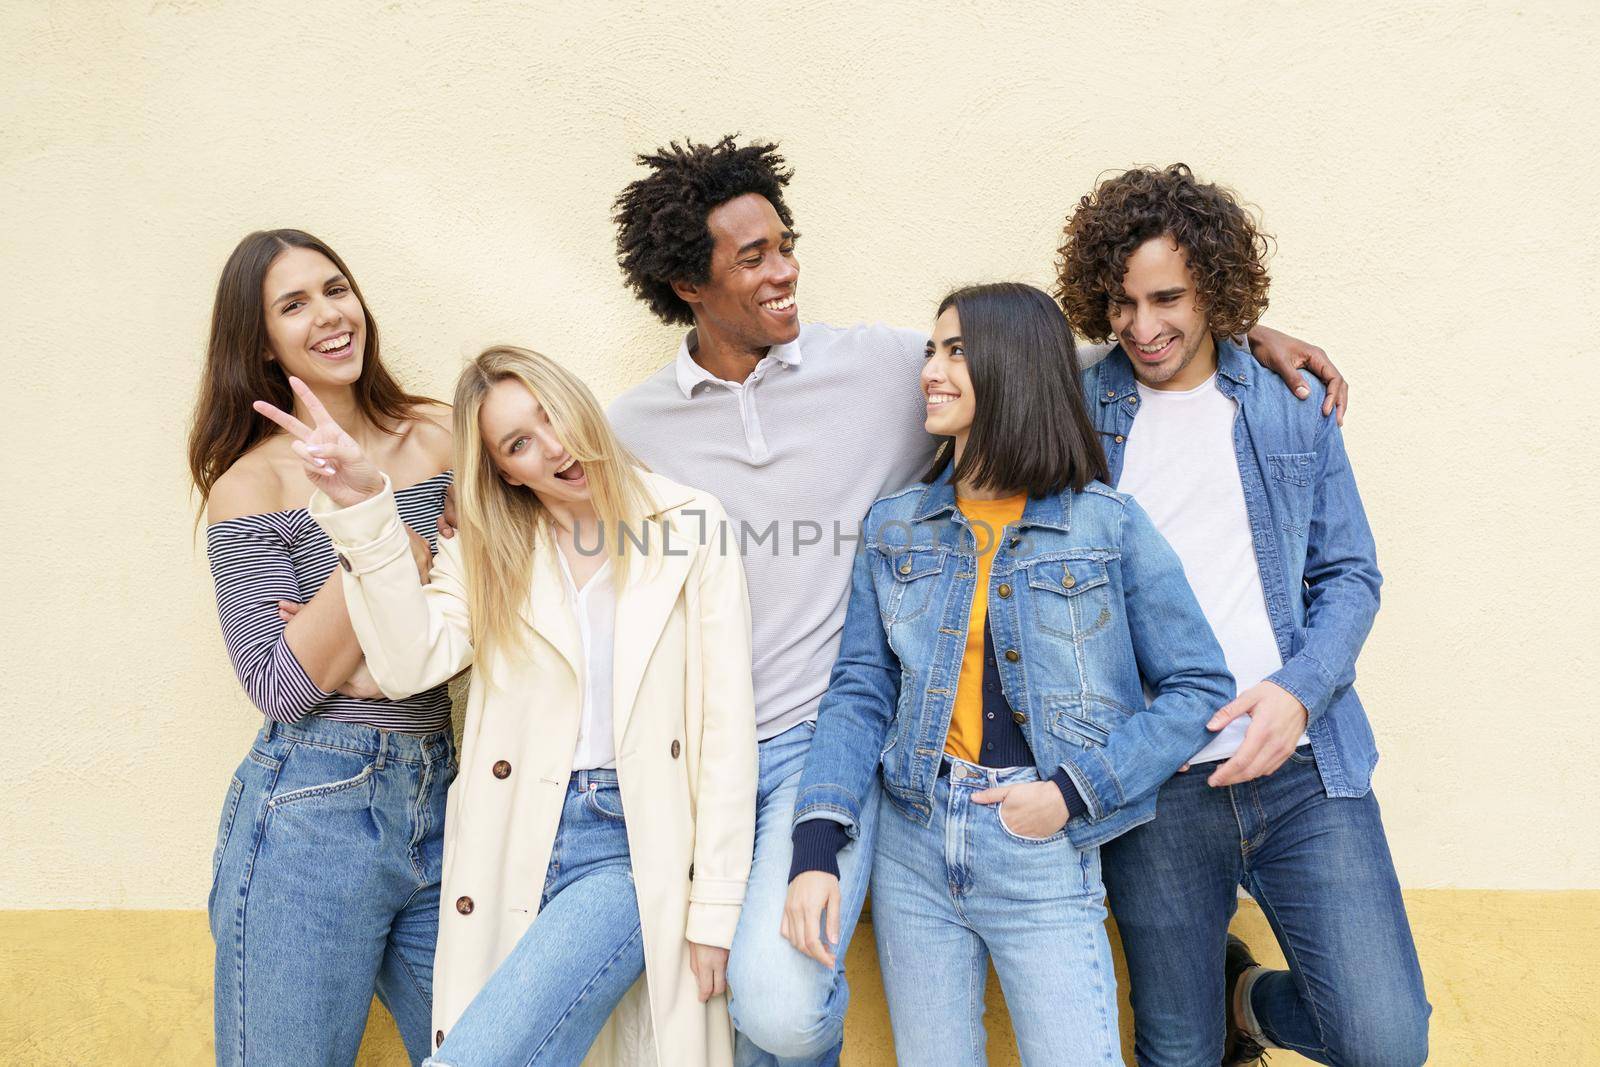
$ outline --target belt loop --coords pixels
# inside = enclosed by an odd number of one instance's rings
[[[274,735],[277,724],[272,720],[268,719],[265,723],[263,733],[265,743],[270,742]]]
[[[385,758],[388,739],[389,735],[387,731],[379,730],[379,741],[376,758],[374,766],[376,770],[383,770],[385,766]]]

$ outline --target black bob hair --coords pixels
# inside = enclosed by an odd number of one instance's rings
[[[975,402],[973,423],[955,475],[957,482],[1040,497],[1083,489],[1091,480],[1109,481],[1107,461],[1084,402],[1075,340],[1062,310],[1046,292],[1026,284],[1005,282],[970,286],[954,290],[939,303],[938,315],[955,306]],[[947,472],[954,452],[951,441],[944,441],[924,482],[934,482]]]
[[[713,243],[706,218],[715,207],[752,192],[768,199],[786,227],[793,228],[792,214],[783,200],[783,190],[792,177],[776,144],[759,142],[740,147],[730,134],[714,144],[677,143],[637,157],[637,162],[651,169],[652,173],[629,184],[614,202],[613,221],[617,228],[618,260],[628,286],[665,324],[694,325],[692,309],[673,291],[672,282],[704,283],[709,280]]]

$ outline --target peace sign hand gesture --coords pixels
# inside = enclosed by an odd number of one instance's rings
[[[289,447],[302,460],[304,472],[314,487],[321,490],[341,508],[362,502],[383,490],[383,474],[369,461],[358,443],[338,425],[312,391],[297,377],[289,376],[290,387],[313,419],[314,428],[309,427],[292,415],[264,401],[253,402],[253,409],[278,424],[296,439]]]

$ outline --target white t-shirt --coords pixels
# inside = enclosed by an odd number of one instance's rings
[[[1117,488],[1135,498],[1179,556],[1192,589],[1219,642],[1241,693],[1283,666],[1266,608],[1233,441],[1237,404],[1216,387],[1214,376],[1188,392],[1157,390],[1138,383],[1140,408],[1127,439],[1122,473]],[[1190,760],[1194,764],[1229,758],[1241,744],[1250,719],[1242,716],[1228,725]]]
[[[580,630],[585,663],[583,701],[580,716],[580,727],[572,766],[575,771],[615,767],[614,718],[612,704],[612,681],[616,599],[612,590],[612,564],[608,558],[581,590],[577,588],[567,561],[558,549],[561,569]]]

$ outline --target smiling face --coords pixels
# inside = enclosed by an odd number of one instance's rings
[[[529,488],[547,507],[554,503],[574,503],[591,500],[589,480],[583,465],[568,452],[542,405],[522,383],[514,379],[502,379],[493,385],[483,399],[478,420],[481,440],[504,481],[511,485]]]
[[[365,350],[366,314],[349,280],[327,256],[310,248],[290,247],[277,256],[263,277],[262,293],[269,357],[280,364],[286,374],[297,376],[311,385],[353,385],[361,375]]]
[[[925,362],[921,374],[921,384],[926,401],[925,428],[931,435],[954,437],[957,454],[963,449],[975,416],[976,399],[971,381],[957,309],[953,304],[938,316],[925,351]]]
[[[786,226],[768,199],[752,192],[719,205],[707,215],[707,226],[713,239],[709,281],[700,284],[675,283],[675,292],[693,308],[698,328],[730,346],[754,351],[794,341],[799,333],[796,292],[800,266],[795,254],[795,234]]]
[[[1189,390],[1203,384],[1216,370],[1217,356],[1206,313],[1199,304],[1198,289],[1185,255],[1170,234],[1144,241],[1128,258],[1122,283],[1126,298],[1109,301],[1108,320],[1131,361],[1137,378],[1148,387],[1170,390]]]

